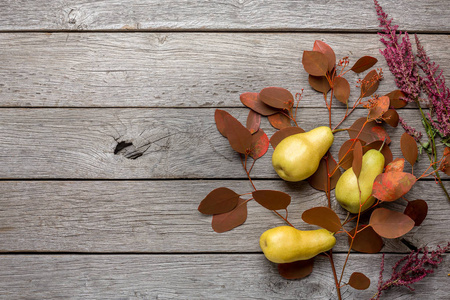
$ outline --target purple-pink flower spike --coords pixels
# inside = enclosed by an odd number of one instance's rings
[[[421,280],[429,274],[434,272],[433,268],[437,267],[443,260],[443,253],[450,249],[450,243],[443,247],[438,246],[436,250],[431,252],[426,247],[413,252],[399,260],[392,269],[392,273],[391,278],[384,282],[382,281],[383,276],[384,266],[385,263],[383,254],[377,293],[371,298],[376,300],[380,298],[382,291],[386,290],[394,286],[403,286],[413,291],[415,289],[410,285]],[[422,253],[421,257],[418,256]]]
[[[439,66],[435,62],[431,62],[417,36],[416,34],[415,36],[417,48],[418,65],[422,70],[426,76],[420,78],[423,88],[427,93],[429,100],[429,105],[432,109],[432,114],[428,114],[429,119],[434,128],[439,131],[442,136],[445,137],[450,136],[450,90],[446,85],[442,70],[439,71]],[[433,115],[437,120],[433,120]]]
[[[418,99],[420,92],[420,87],[418,69],[416,63],[409,36],[406,32],[402,38],[402,32],[397,33],[398,25],[392,25],[392,19],[388,19],[388,15],[383,11],[377,0],[374,0],[380,26],[384,29],[378,34],[382,37],[380,40],[386,47],[386,49],[380,51],[385,58],[391,72],[394,75],[396,84],[406,96],[405,100],[408,102],[412,102]]]

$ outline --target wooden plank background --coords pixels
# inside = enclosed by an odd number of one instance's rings
[[[377,57],[386,77],[378,89],[381,95],[395,89],[392,76],[378,50],[381,46],[377,33],[377,17],[371,1],[293,1],[252,1],[248,0],[212,1],[118,1],[3,1],[0,5],[0,133],[2,145],[0,151],[0,299],[335,299],[335,292],[328,261],[318,259],[313,274],[300,282],[280,279],[274,266],[265,259],[258,246],[259,235],[266,229],[283,224],[279,218],[252,202],[248,204],[249,217],[244,225],[224,234],[214,233],[210,227],[211,218],[200,214],[196,209],[200,200],[215,187],[226,186],[242,193],[252,191],[237,157],[216,129],[213,116],[216,108],[225,109],[244,122],[248,111],[241,106],[239,93],[256,92],[267,86],[283,86],[294,93],[306,89],[299,113],[300,124],[305,130],[327,123],[328,117],[321,96],[310,89],[301,64],[302,51],[311,49],[315,39],[331,44],[338,57],[348,56],[354,61],[365,54]],[[449,10],[445,1],[379,1],[385,10],[404,31],[417,32],[430,57],[438,62],[447,75],[450,70]],[[407,245],[432,247],[449,241],[449,203],[433,180],[421,180],[407,196],[411,199],[426,199],[430,207],[429,218],[401,240],[385,240],[384,252],[389,266],[410,251]],[[271,148],[267,155],[256,163],[253,173],[257,187],[285,191],[291,195],[290,220],[301,229],[313,228],[301,222],[301,213],[308,208],[326,203],[325,195],[303,183],[289,184],[279,180],[270,165]],[[385,295],[389,299],[446,299],[450,291],[447,259],[434,274],[416,285],[416,292],[395,288]],[[381,255],[352,254],[350,267],[346,274],[362,270],[373,280],[370,290],[362,291],[344,288],[343,299],[369,299],[376,289]],[[412,106],[398,111],[411,125],[421,128],[418,111]],[[404,130],[387,128],[393,140],[391,147],[394,157],[400,156],[399,139]],[[340,238],[335,248],[338,269],[343,265],[347,244]],[[336,155],[347,134],[339,132],[331,152]],[[336,102],[332,123],[338,123],[345,110]],[[423,156],[414,169],[417,176],[428,166]],[[365,114],[363,110],[357,110],[343,127]],[[263,119],[262,127],[270,136],[275,130]],[[405,203],[391,203],[392,209],[403,211]],[[116,148],[122,141],[131,145],[115,154]],[[361,75],[348,74],[352,86]],[[335,205],[341,217],[345,218],[345,212]],[[443,183],[450,189],[450,182],[447,176]]]

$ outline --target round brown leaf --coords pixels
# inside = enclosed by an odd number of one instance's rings
[[[314,207],[303,212],[302,217],[303,221],[310,224],[319,226],[331,232],[336,232],[340,230],[342,226],[339,218],[335,212],[331,209],[327,207]]]
[[[313,47],[313,51],[317,51],[323,53],[327,59],[328,65],[328,71],[332,71],[335,66],[336,62],[336,57],[335,53],[331,47],[329,45],[322,41],[318,40],[316,40]]]
[[[390,99],[390,106],[394,108],[395,109],[402,108],[407,105],[407,102],[404,100],[402,99],[406,96],[405,95],[402,91],[398,90],[395,90],[385,95],[388,96]]]
[[[226,131],[227,137],[230,144],[233,149],[238,152],[244,154],[249,150],[251,146],[252,136],[249,130],[245,127],[236,119],[230,115],[225,116]]]
[[[381,141],[386,140],[386,144],[390,144],[391,140],[389,136],[384,128],[380,126],[378,126],[376,122],[368,122],[366,125],[365,123],[367,119],[363,117],[358,119],[352,124],[348,130],[349,137],[352,139],[356,139],[357,138],[364,141],[364,142],[369,143],[376,141]]]
[[[383,241],[381,237],[374,231],[372,227],[365,225],[358,226],[358,230],[365,229],[359,232],[358,232],[354,239],[352,247],[353,250],[360,252],[372,254],[380,252],[383,246]],[[350,234],[353,236],[355,233],[355,229],[351,229]],[[352,238],[348,237],[349,246],[351,243],[351,239]]]
[[[386,166],[385,171],[385,173],[392,172],[403,172],[405,159],[401,158],[396,158]]]
[[[278,113],[273,115],[268,116],[269,123],[275,128],[277,129],[281,129],[289,127],[291,127],[291,122],[289,117],[282,113]]]
[[[354,139],[351,139],[346,141],[342,144],[338,154],[340,166],[346,170],[352,167],[353,157],[353,151],[355,143],[356,143]],[[365,142],[360,140],[356,140],[359,141],[364,146]]]
[[[246,126],[248,130],[249,128],[250,133],[253,134],[259,130],[261,119],[261,115],[258,113],[252,110],[249,110],[249,113],[247,119]]]
[[[417,180],[415,176],[409,173],[401,172],[391,172],[387,173],[383,173],[377,176],[373,184],[373,196],[381,201],[390,202],[394,201],[398,199],[402,196],[406,194],[410,190]]]
[[[316,51],[305,51],[303,52],[302,63],[304,68],[307,73],[314,76],[325,76],[327,72],[328,68],[328,62],[327,58],[323,53]]]
[[[381,119],[382,117],[389,109],[390,102],[389,97],[385,96],[380,96],[382,97],[377,98],[374,106],[372,106],[369,110],[369,112],[368,119],[373,120]]]
[[[441,164],[441,166],[440,166],[445,174],[449,176],[450,176],[450,155],[447,155]],[[448,149],[447,147],[446,149]]]
[[[290,263],[278,264],[278,271],[281,276],[286,279],[300,279],[305,277],[312,273],[313,268],[314,264],[314,257],[308,260],[303,260],[297,261]]]
[[[256,133],[252,135],[252,141],[250,151],[250,156],[255,160],[263,156],[267,151],[269,147],[269,140],[265,132],[261,129],[259,129]]]
[[[275,149],[278,144],[285,138],[292,135],[305,132],[302,128],[298,127],[294,127],[290,126],[292,127],[286,127],[274,133],[270,139],[270,143],[274,149]]]
[[[410,201],[405,209],[404,214],[410,217],[415,222],[415,226],[418,226],[423,222],[427,215],[428,211],[428,206],[426,202],[426,201],[419,199],[418,200]]]
[[[271,190],[257,190],[252,193],[252,197],[253,195],[254,200],[264,207],[270,210],[275,210],[286,209],[288,205],[289,205],[291,201],[291,197],[287,194],[283,192],[279,191]]]
[[[394,128],[398,126],[399,120],[399,116],[396,110],[394,109],[390,109],[385,113],[383,114],[382,119],[389,125]]]
[[[375,231],[377,233],[381,236],[390,239],[397,238],[409,232],[414,226],[415,222],[408,216],[402,213],[386,209],[387,208],[376,208],[372,213],[369,223]]]
[[[344,104],[347,104],[350,94],[350,86],[347,80],[343,77],[336,77],[334,81],[334,88],[333,86],[334,94],[335,98],[339,101]]]
[[[352,287],[359,290],[363,290],[367,289],[370,285],[370,279],[366,276],[363,274],[359,272],[355,272],[351,274],[348,284]]]
[[[238,203],[239,198],[239,194],[236,193],[232,190],[225,187],[221,187],[213,190],[202,200],[198,208],[199,211],[204,214],[219,214],[223,213],[228,212],[235,208]]]
[[[308,80],[311,87],[315,90],[319,92],[326,93],[331,89],[330,85],[326,77],[324,76],[317,76],[309,75],[309,76]]]
[[[412,137],[407,133],[406,132],[402,134],[400,142],[401,150],[403,155],[408,162],[413,166],[415,163],[417,159],[418,155],[418,149],[417,144],[413,137]]]
[[[363,56],[352,66],[351,70],[356,73],[360,73],[365,71],[369,69],[374,65],[377,63],[377,59],[373,57],[369,56]]]
[[[294,102],[294,98],[292,94],[287,90],[283,88],[279,87],[268,87],[261,90],[259,94],[259,99],[265,104],[271,107],[282,109],[288,109],[292,108]]]
[[[314,188],[318,190],[324,191],[328,191],[328,175],[336,168],[337,164],[332,156],[328,151],[328,154],[323,157],[320,162],[318,168],[314,174],[308,178],[308,183]],[[341,175],[341,171],[338,167],[330,179],[330,191],[335,188],[338,180]],[[327,160],[328,162],[328,168],[327,165]]]
[[[354,146],[353,153],[352,170],[358,179],[361,171],[362,165],[363,149],[360,141],[358,139]]]
[[[379,84],[379,76],[376,70],[371,70],[365,77],[362,81],[361,86],[361,93],[360,98],[371,96],[374,92],[375,93],[378,88]]]
[[[247,92],[240,95],[240,100],[244,105],[258,113],[264,116],[266,116],[274,114],[280,111],[265,104],[259,99],[258,94],[258,93]]]
[[[226,115],[232,116],[227,112],[223,110],[217,109],[216,109],[214,117],[218,131],[225,137],[227,137],[226,132],[226,127],[227,129],[225,118]]]
[[[247,200],[239,199],[237,206],[232,210],[226,213],[218,214],[213,215],[212,222],[212,227],[214,231],[220,233],[228,231],[242,224],[246,221],[247,215]]]

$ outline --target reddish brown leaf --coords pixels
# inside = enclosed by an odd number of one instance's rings
[[[246,125],[247,129],[249,129],[250,133],[253,134],[259,130],[261,119],[261,115],[258,113],[252,110],[250,110],[248,115]]]
[[[236,119],[230,115],[225,116],[226,132],[228,140],[232,148],[236,151],[243,154],[250,150],[252,138],[250,131],[245,127]]]
[[[371,95],[377,91],[379,84],[379,75],[376,70],[371,70],[365,77],[362,81],[361,84],[361,93],[360,97],[366,97]]]
[[[372,254],[377,253],[382,249],[383,245],[383,241],[381,237],[374,231],[372,227],[365,225],[359,225],[357,230],[365,229],[359,232],[358,232],[353,241],[352,249],[360,252]],[[353,236],[355,233],[355,229],[351,229],[350,234]],[[352,238],[348,237],[349,244],[351,244],[351,239]]]
[[[247,200],[239,199],[238,204],[234,209],[226,213],[218,214],[213,215],[212,222],[212,227],[214,231],[220,233],[228,231],[244,223],[247,217]]]
[[[373,196],[381,201],[390,202],[394,201],[398,199],[405,194],[410,190],[417,180],[415,176],[409,173],[401,172],[390,172],[388,173],[382,173],[376,177],[373,186]]]
[[[291,197],[287,194],[283,192],[279,191],[271,190],[257,190],[252,193],[252,197],[253,195],[254,200],[264,207],[270,210],[275,210],[286,209],[288,205],[289,205],[291,201]]]
[[[248,92],[240,95],[240,99],[243,104],[249,108],[262,115],[265,116],[271,115],[276,113],[280,111],[265,104],[259,99],[258,94],[259,93],[254,93]]]
[[[281,129],[286,128],[291,126],[290,119],[289,117],[282,113],[278,113],[273,115],[268,116],[268,119],[270,123],[273,127],[277,129]]]
[[[390,106],[396,109],[399,108],[401,108],[407,105],[407,102],[404,100],[402,99],[406,96],[405,95],[402,91],[398,90],[395,90],[385,95],[388,96],[390,99]]]
[[[447,155],[443,161],[440,167],[442,167],[443,172],[447,175],[450,176],[450,155]]]
[[[386,209],[387,208],[376,208],[372,213],[369,223],[372,227],[376,233],[383,237],[391,239],[399,237],[409,232],[414,226],[415,222],[408,216],[402,213]]]
[[[397,158],[391,162],[387,165],[385,169],[385,173],[392,172],[403,172],[405,159],[401,158]]]
[[[387,112],[382,115],[382,119],[389,125],[394,128],[398,126],[399,120],[399,116],[396,110],[394,109],[389,109]]]
[[[216,108],[215,115],[215,120],[218,131],[225,137],[227,137],[226,132],[226,127],[227,129],[225,118],[226,115],[232,116],[227,112],[223,110],[217,109]]]
[[[324,76],[317,76],[309,75],[309,83],[311,87],[315,90],[319,92],[326,93],[331,89],[330,85],[326,77]]]
[[[212,190],[203,200],[202,200],[198,208],[199,211],[204,214],[219,214],[223,213],[228,212],[235,208],[238,203],[239,198],[239,194],[235,193],[233,190],[223,187]]]
[[[270,143],[274,149],[275,149],[278,144],[285,138],[292,135],[305,132],[302,128],[298,127],[286,127],[274,133],[270,139]]]
[[[351,70],[356,73],[360,73],[365,71],[369,69],[374,65],[377,63],[377,59],[373,57],[369,56],[363,56],[352,66]]]
[[[260,129],[253,135],[252,136],[252,141],[250,155],[255,160],[263,156],[267,151],[269,147],[269,140],[265,132],[261,129]]]
[[[381,148],[381,151],[385,159],[385,166],[386,166],[393,161],[393,156],[391,151],[388,145],[387,146],[385,142],[384,146],[382,141],[375,141],[364,146],[363,149],[363,153],[365,153],[371,149],[379,150]],[[381,147],[383,144],[383,148],[382,149]]]
[[[404,214],[408,216],[415,222],[415,226],[418,226],[423,222],[427,215],[428,211],[428,206],[426,202],[426,201],[419,199],[418,200],[410,201],[405,209]]]
[[[354,139],[350,139],[343,143],[339,151],[338,157],[339,157],[340,166],[346,170],[352,167],[353,157],[353,151],[355,143],[356,143]],[[364,146],[365,142],[360,140],[356,140],[359,141]]]
[[[288,109],[292,108],[294,102],[294,98],[292,94],[287,90],[283,88],[277,87],[268,87],[261,90],[259,94],[259,99],[265,104],[272,107],[280,109]]]
[[[317,51],[323,53],[327,59],[328,65],[328,71],[331,72],[335,66],[336,62],[336,57],[335,53],[331,47],[327,44],[326,43],[319,40],[316,40],[313,47],[313,51]]]
[[[386,131],[382,126],[378,126],[376,122],[368,122],[365,126],[364,124],[367,119],[363,117],[356,120],[351,126],[348,130],[349,137],[352,139],[358,138],[362,140],[367,143],[370,143],[376,141],[383,141],[385,138],[388,145],[391,141]],[[362,132],[359,134],[360,131]]]
[[[344,104],[347,104],[350,93],[350,86],[347,80],[343,77],[336,77],[334,81],[334,85],[333,89],[334,91],[334,95],[338,101],[339,101]]]
[[[375,105],[370,108],[369,111],[368,119],[373,120],[381,119],[382,117],[389,109],[390,100],[387,96],[383,96],[376,99]]]
[[[414,138],[409,135],[408,133],[404,132],[401,137],[400,144],[402,153],[406,160],[413,166],[415,163],[417,159],[418,155],[418,149],[417,144]]]
[[[355,272],[351,274],[348,284],[355,289],[360,290],[364,290],[370,287],[370,279],[363,274],[358,272]]]
[[[328,69],[328,60],[326,56],[322,53],[317,51],[305,51],[303,52],[302,63],[304,68],[307,73],[314,76],[325,76]]]
[[[353,153],[352,170],[358,179],[361,171],[362,165],[363,149],[361,144],[359,140],[357,140],[354,146]]]
[[[314,264],[314,257],[308,260],[303,260],[297,261],[290,263],[278,264],[278,271],[281,276],[286,279],[300,279],[305,277],[312,273],[313,268]]]
[[[342,226],[339,218],[335,212],[331,209],[327,207],[314,207],[303,212],[302,217],[303,221],[310,224],[319,226],[331,232],[336,232],[340,230]]]
[[[314,188],[318,190],[324,191],[328,191],[328,174],[332,172],[336,168],[337,164],[332,156],[328,151],[328,154],[323,157],[320,162],[317,171],[313,175],[308,178],[308,183]],[[338,167],[330,179],[330,190],[334,189],[338,180],[341,175],[341,171]],[[328,169],[327,166],[327,159],[328,161]]]

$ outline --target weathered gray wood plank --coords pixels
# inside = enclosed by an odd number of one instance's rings
[[[122,1],[73,1],[67,2],[59,0],[47,1],[29,1],[25,3],[11,0],[2,2],[0,6],[0,30],[304,30],[375,31],[378,23],[373,1],[327,1],[323,0],[315,1],[308,0],[298,1],[249,1],[245,0],[219,1],[176,1],[172,0],[144,1],[140,0]],[[396,20],[404,29],[418,31],[433,31],[450,32],[448,21],[450,14],[441,0],[428,1],[424,0],[414,2],[403,0],[394,2],[388,1],[380,1],[386,12]]]
[[[244,255],[113,255],[62,255],[46,256],[26,255],[0,256],[0,293],[7,298],[36,299],[222,299],[337,299],[329,262],[323,258],[317,259],[312,274],[304,279],[295,281],[282,279],[278,274],[275,265],[266,260],[262,254]],[[405,288],[393,288],[385,293],[386,299],[408,300],[413,299],[447,299],[450,292],[447,273],[450,266],[448,256],[434,273],[414,285],[416,291],[412,292]],[[356,255],[351,258],[351,262],[344,276],[344,282],[353,271],[363,272],[372,280],[369,290],[359,291],[344,286],[342,295],[344,299],[369,299],[376,291],[381,255],[374,255],[369,258],[364,255]],[[386,268],[390,268],[403,255],[386,255]],[[339,271],[346,256],[342,254],[334,257]]]
[[[232,150],[228,142],[217,130],[214,120],[214,109],[140,109],[136,108],[82,109],[34,109],[6,108],[1,110],[2,120],[0,127],[0,134],[2,142],[0,149],[1,178],[68,178],[101,179],[105,178],[118,179],[156,178],[246,178],[238,154]],[[306,131],[321,125],[328,125],[328,112],[324,109],[301,108],[298,114],[300,124]],[[269,147],[268,153],[256,163],[252,175],[256,178],[277,178],[270,161],[273,149]],[[393,141],[391,147],[395,157],[399,157],[401,153],[399,145],[400,137],[404,132],[402,128],[388,129]],[[418,110],[404,109],[399,113],[413,126],[421,127]],[[342,143],[349,138],[347,133],[341,132],[336,134],[332,152],[336,157]],[[245,124],[248,112],[247,108],[226,109]],[[425,154],[415,168],[418,177],[429,164]],[[365,110],[357,110],[341,128],[348,126],[357,118],[364,115]],[[336,110],[333,115],[333,124],[337,124],[344,114],[344,110]],[[264,118],[262,128],[271,136],[274,130]],[[135,159],[130,159],[136,149],[143,154]],[[116,154],[118,145],[126,147],[126,143],[134,143]]]
[[[266,86],[280,86],[288,89],[294,94],[305,89],[302,107],[324,107],[323,96],[309,87],[307,74],[301,64],[302,51],[312,49],[315,39],[321,39],[333,46],[338,58],[349,56],[353,63],[365,54],[377,57],[379,61],[376,66],[384,69],[385,80],[380,84],[379,93],[384,94],[396,89],[393,78],[379,50],[382,46],[376,34],[274,33],[217,33],[6,33],[0,34],[0,59],[2,63],[0,70],[0,106],[115,107],[218,107],[241,106],[239,95],[245,92],[258,92]],[[446,73],[450,70],[449,38],[441,35],[421,35],[422,42],[430,57],[438,62]],[[364,77],[365,73],[358,75],[349,72],[346,76],[352,87],[351,104],[359,94],[355,87],[357,79]]]
[[[250,252],[261,251],[259,247],[259,237],[265,230],[285,224],[282,220],[253,201],[248,203],[248,218],[245,224],[226,233],[220,234],[214,232],[210,226],[211,216],[202,215],[197,210],[198,204],[212,190],[219,187],[228,187],[241,194],[253,191],[250,185],[247,181],[192,181],[0,181],[0,252],[28,251],[35,252],[128,252],[157,253],[190,252],[194,253],[211,252]],[[429,206],[429,215],[421,226],[415,228],[403,238],[417,247],[442,245],[449,241],[450,216],[448,214],[448,202],[440,189],[432,182],[419,182],[406,197],[411,200],[420,198],[426,200]],[[292,201],[289,207],[289,219],[297,228],[305,230],[318,228],[300,221],[302,213],[309,208],[326,205],[327,201],[324,193],[313,189],[306,183],[290,184],[280,181],[265,181],[255,181],[256,188],[280,190],[291,195]],[[398,239],[390,240],[386,239],[383,252],[407,252],[410,250]],[[335,251],[346,252],[348,248],[346,235],[338,235]],[[386,206],[396,210],[403,211],[406,205],[406,201],[398,201]],[[344,221],[346,214],[333,199],[334,207]],[[363,219],[366,225],[368,220]]]

